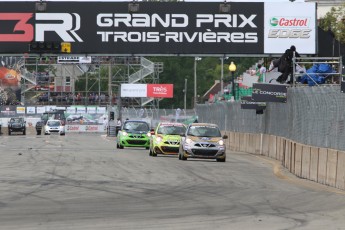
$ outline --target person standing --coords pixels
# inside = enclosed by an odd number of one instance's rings
[[[119,130],[121,130],[122,123],[120,118],[117,118],[116,129],[116,136],[118,134]]]
[[[293,45],[288,49],[287,49],[280,59],[280,63],[278,67],[278,71],[282,73],[277,79],[276,81],[282,84],[284,84],[290,74],[290,80],[286,83],[291,84],[293,83],[293,59],[295,57],[300,57],[299,53],[296,51],[296,47]]]

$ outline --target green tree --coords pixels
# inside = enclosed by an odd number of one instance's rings
[[[332,7],[330,11],[326,13],[326,15],[319,20],[319,25],[323,30],[328,31],[330,30],[334,35],[335,38],[342,43],[345,43],[345,4],[342,5],[338,7]]]

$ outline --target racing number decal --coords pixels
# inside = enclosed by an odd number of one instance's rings
[[[33,14],[34,13],[0,13],[0,20],[11,21],[18,21],[15,26],[13,30],[14,34],[0,34],[0,42],[28,42],[33,40],[34,36],[34,30],[33,25],[26,23],[32,18]],[[15,34],[15,32],[19,33],[21,34]]]

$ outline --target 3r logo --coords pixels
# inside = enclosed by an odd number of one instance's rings
[[[18,21],[15,25],[13,29],[13,33],[9,34],[2,34],[0,29],[0,42],[29,42],[33,41],[35,35],[35,41],[45,41],[45,32],[54,32],[65,42],[74,42],[76,41],[83,42],[76,32],[80,29],[81,20],[79,15],[75,13],[70,14],[68,13],[35,13],[35,20],[36,20],[34,24],[30,24],[29,21],[33,16],[33,13],[0,13],[0,21]],[[51,23],[52,21],[56,21],[56,23]]]

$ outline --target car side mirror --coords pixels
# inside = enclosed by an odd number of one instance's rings
[[[226,139],[228,138],[228,135],[222,135],[224,136],[221,138]]]

